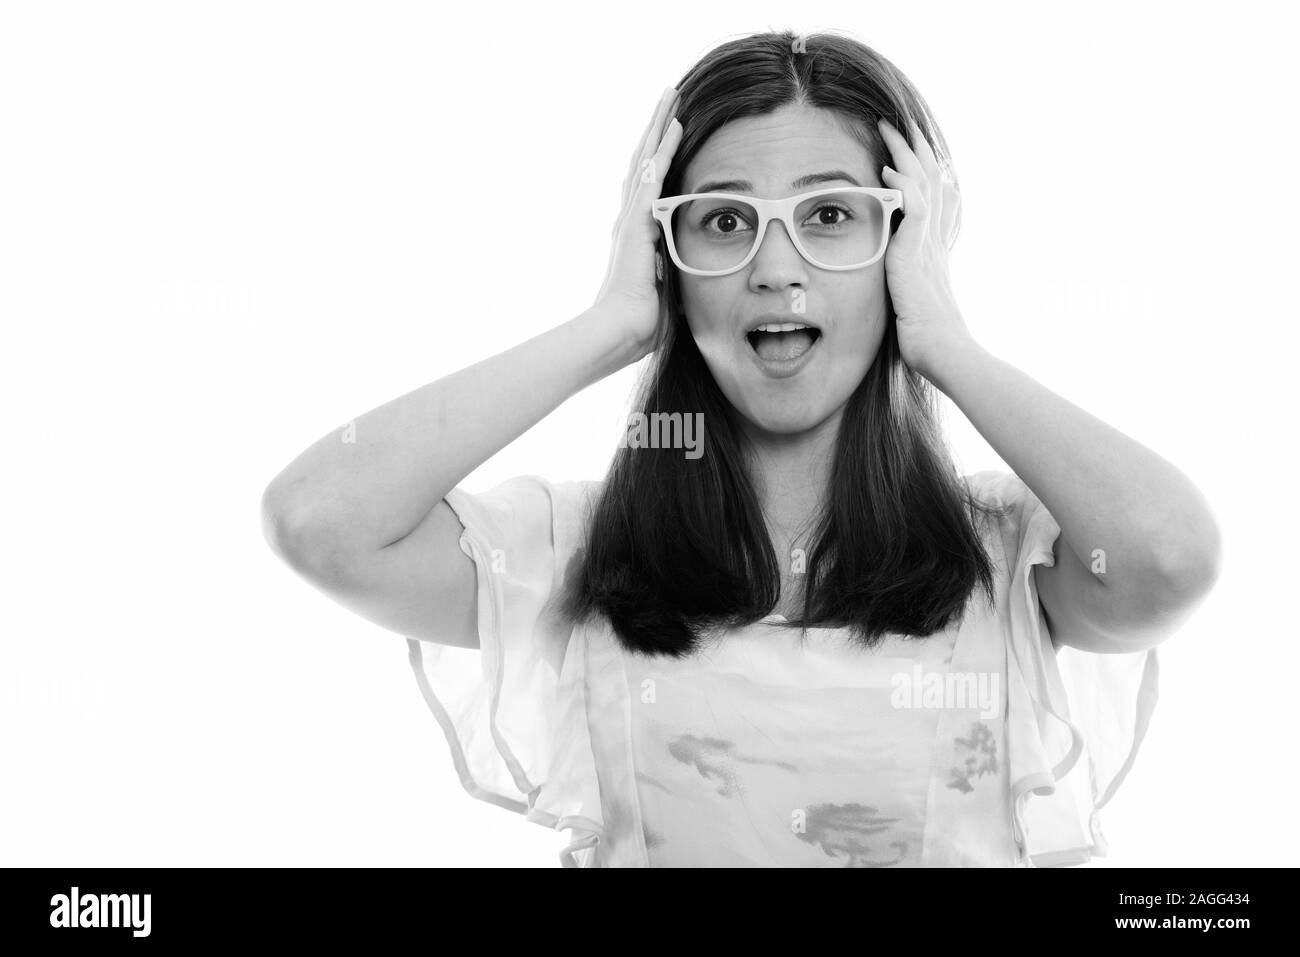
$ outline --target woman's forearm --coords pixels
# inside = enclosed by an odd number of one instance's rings
[[[1217,561],[1218,528],[1205,500],[1187,476],[1158,454],[1038,383],[1028,375],[973,342],[948,350],[932,380],[956,405],[1059,522],[1063,540],[1085,566],[1094,567],[1100,553],[1109,556],[1111,564],[1129,570],[1121,579],[1129,591],[1139,594],[1161,588],[1192,589],[1210,576]],[[1115,575],[1101,575],[1098,580],[1115,588]]]
[[[290,463],[269,485],[262,501],[268,522],[345,551],[378,549],[406,536],[465,476],[576,393],[637,358],[618,325],[595,307],[574,318],[510,349],[391,400],[318,440]]]

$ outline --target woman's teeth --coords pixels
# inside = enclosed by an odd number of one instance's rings
[[[820,332],[814,328],[794,323],[768,323],[760,326],[747,335],[747,340],[764,361],[786,361],[796,359],[808,350],[820,336]]]
[[[782,323],[765,323],[757,327],[752,331],[767,332],[785,332],[812,328],[807,325],[793,322],[784,322]]]

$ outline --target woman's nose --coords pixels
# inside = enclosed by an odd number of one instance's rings
[[[768,225],[759,248],[751,265],[751,285],[761,288],[783,288],[792,283],[807,283],[807,263],[794,244],[783,222],[773,219]]]

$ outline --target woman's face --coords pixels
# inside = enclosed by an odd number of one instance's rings
[[[678,272],[683,307],[692,336],[726,398],[759,434],[792,435],[816,428],[837,416],[874,361],[887,323],[887,297],[883,257],[867,268],[832,272],[815,267],[802,257],[779,221],[771,221],[761,246],[748,266],[729,275],[707,277]],[[835,186],[882,186],[868,151],[842,128],[832,113],[803,105],[789,105],[769,115],[734,120],[715,131],[689,163],[682,178],[682,193],[720,191],[774,199]],[[770,314],[816,326],[820,336],[749,337],[759,317]],[[850,176],[793,188],[794,180],[828,171],[842,171]],[[773,359],[794,354],[812,338],[812,345],[796,363],[765,361],[759,350]],[[752,188],[716,187],[710,184],[745,180]],[[757,349],[751,338],[765,340]]]

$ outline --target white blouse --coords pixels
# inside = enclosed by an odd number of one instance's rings
[[[987,470],[964,478],[976,496],[1006,510],[980,528],[995,568],[996,600],[992,610],[978,591],[961,621],[924,639],[892,634],[872,650],[851,642],[847,628],[785,628],[776,614],[746,628],[712,631],[699,652],[683,660],[624,652],[603,617],[575,627],[554,608],[569,563],[580,549],[600,481],[553,483],[523,475],[480,495],[454,489],[446,499],[465,527],[459,544],[477,565],[479,650],[408,639],[409,659],[426,702],[447,739],[460,779],[470,794],[568,834],[563,866],[1054,866],[1080,864],[1108,852],[1097,816],[1131,768],[1157,699],[1156,649],[1124,654],[1093,654],[1054,644],[1038,601],[1033,565],[1052,565],[1060,527],[1024,483],[1014,474]]]

